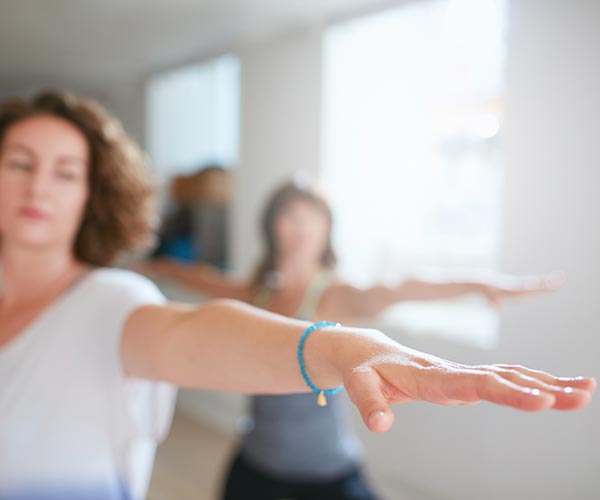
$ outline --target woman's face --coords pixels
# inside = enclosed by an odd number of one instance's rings
[[[89,146],[85,137],[75,126],[63,119],[49,115],[37,115],[20,120],[8,128],[0,145],[0,233],[3,243],[42,249],[63,246],[71,249],[80,225],[88,195]]]
[[[329,238],[330,224],[327,216],[321,209],[309,201],[297,199],[288,202],[284,208],[275,219],[274,229],[277,251],[281,257],[295,257],[305,261],[319,262],[327,246]]]

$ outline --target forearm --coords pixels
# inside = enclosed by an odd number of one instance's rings
[[[350,301],[341,301],[343,307],[363,318],[373,317],[382,312],[388,307],[400,302],[411,301],[424,301],[448,299],[470,293],[481,292],[483,285],[476,281],[439,282],[410,279],[395,287],[391,287],[380,285],[356,292]]]
[[[165,259],[160,261],[160,265],[152,267],[152,272],[162,277],[174,279],[188,285],[197,286],[199,281],[196,267],[189,264],[184,264],[174,261]]]
[[[189,312],[166,333],[169,339],[162,354],[162,372],[165,378],[179,386],[250,393],[277,393],[304,392],[308,389],[300,374],[296,355],[299,338],[310,323],[290,319],[231,300],[215,300]],[[325,388],[334,387],[342,383],[341,366],[347,364],[351,345],[359,337],[371,334],[369,330],[333,327],[321,329],[311,334],[305,345],[304,358],[309,375],[317,386]]]
[[[517,276],[487,271],[485,272],[473,272],[467,277],[458,278],[453,276],[429,277],[408,280],[399,286],[389,294],[389,300],[398,301],[418,300],[419,301],[448,299],[470,293],[479,293],[496,304],[503,299],[557,290],[561,286],[564,279],[561,273],[537,276]]]
[[[243,284],[228,279],[224,273],[206,264],[185,264],[170,260],[161,260],[159,264],[151,267],[152,274],[156,274],[163,277],[173,279],[194,290],[201,294],[216,298],[232,298],[247,301],[249,294],[248,287]]]
[[[482,280],[438,280],[422,279],[408,279],[398,286],[391,289],[387,297],[392,303],[402,301],[416,301],[439,300],[452,298],[471,293],[480,293],[485,285]]]
[[[317,330],[308,337],[304,351],[304,361],[310,377],[318,388],[327,389],[343,384],[370,429],[379,432],[389,429],[394,418],[388,404],[422,400],[445,405],[474,404],[482,400],[530,411],[537,411],[553,407],[557,409],[577,409],[587,404],[597,384],[593,378],[557,378],[549,374],[515,365],[490,365],[468,366],[410,349],[395,342],[376,330],[330,327]],[[124,371],[129,376],[168,381],[181,387],[200,388],[260,394],[295,393],[308,391],[299,369],[296,357],[298,341],[309,323],[289,319],[230,300],[214,300],[198,308],[176,306],[142,306],[132,313],[126,322],[122,336],[121,351]]]

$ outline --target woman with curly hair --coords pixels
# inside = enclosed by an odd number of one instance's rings
[[[596,385],[593,378],[561,378],[522,367],[504,365],[466,366],[407,348],[378,331],[291,319],[230,299],[214,299],[198,307],[168,303],[152,283],[137,274],[109,267],[120,253],[144,245],[151,235],[152,195],[144,156],[115,121],[91,101],[59,93],[44,93],[31,99],[10,99],[0,103],[0,264],[2,271],[0,311],[0,499],[144,499],[157,443],[168,429],[175,387],[206,388],[252,394],[318,392],[320,401],[343,385],[371,431],[385,432],[394,420],[389,404],[423,399],[438,404],[471,404],[485,400],[523,410],[576,409],[587,404]]]

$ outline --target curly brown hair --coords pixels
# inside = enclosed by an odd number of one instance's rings
[[[78,128],[87,139],[90,152],[90,163],[88,171],[89,196],[80,227],[74,243],[74,255],[78,260],[96,266],[110,265],[123,251],[145,248],[152,240],[153,231],[154,195],[146,156],[140,148],[125,132],[120,122],[93,100],[79,97],[60,91],[44,91],[29,99],[15,97],[0,101],[0,146],[9,127],[21,120],[38,115],[52,115],[66,120]]]

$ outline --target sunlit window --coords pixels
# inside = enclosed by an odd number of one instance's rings
[[[217,164],[227,167],[236,164],[238,159],[240,74],[238,58],[231,56],[224,56],[208,62],[188,66],[156,75],[147,83],[147,145],[154,165],[161,174],[169,175],[193,173],[206,164]]]
[[[332,200],[336,216],[335,237],[339,251],[341,275],[355,284],[368,285],[377,282],[396,283],[409,273],[445,271],[461,275],[464,270],[493,269],[497,264],[500,239],[503,174],[501,138],[502,134],[505,2],[498,0],[419,1],[331,27],[326,35],[324,53],[324,104],[323,173],[325,185]],[[468,297],[451,303],[405,304],[391,308],[381,320],[388,328],[400,327],[404,332],[442,335],[482,346],[494,345],[498,327],[497,313],[480,298]]]

